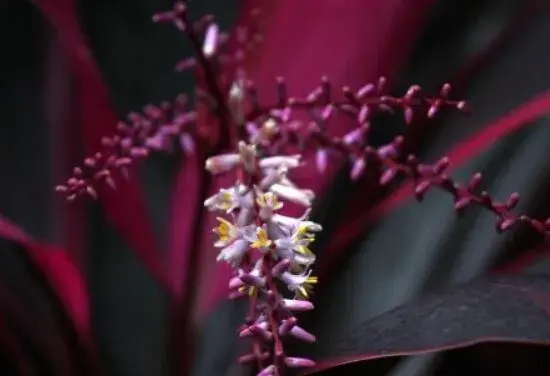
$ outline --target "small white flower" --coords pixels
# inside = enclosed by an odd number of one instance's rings
[[[272,185],[279,182],[284,179],[288,171],[288,168],[281,166],[282,167],[268,169],[264,170],[264,175],[263,179],[259,182],[259,188],[263,190],[269,189]]]
[[[245,207],[248,208],[252,206],[252,195],[250,191],[248,194],[242,195],[246,188],[241,185],[227,189],[221,188],[219,192],[205,200],[204,205],[210,211],[218,210],[230,213],[237,208],[241,208]]]
[[[314,198],[314,194],[312,190],[301,189],[279,183],[271,185],[270,190],[277,195],[289,201],[308,207],[310,207]]]
[[[262,251],[266,251],[272,248],[273,241],[268,237],[267,225],[262,227],[256,227],[255,229],[244,232],[243,235],[250,243],[250,247],[258,249]]]
[[[247,172],[251,173],[255,172],[256,168],[256,146],[252,144],[247,144],[241,141],[239,144],[239,152],[240,160],[244,168]]]
[[[241,262],[242,258],[245,254],[248,249],[248,242],[243,239],[237,239],[232,243],[221,250],[217,257],[217,261],[224,261],[233,266],[234,267],[238,266]]]
[[[293,168],[300,166],[301,155],[297,155],[289,156],[277,156],[262,158],[259,163],[259,164],[262,169],[271,168],[276,168],[280,167]]]
[[[218,240],[214,244],[214,246],[219,248],[224,247],[228,245],[241,236],[242,230],[234,225],[230,222],[223,218],[217,217],[219,224],[213,230],[218,236]]]
[[[311,274],[311,270],[306,273],[302,274],[293,274],[289,272],[283,272],[279,278],[286,284],[289,290],[297,293],[300,298],[308,298],[312,288],[312,285],[318,283],[318,278],[310,276]]]
[[[256,202],[259,207],[259,215],[261,219],[266,220],[270,218],[274,211],[280,210],[283,206],[283,203],[279,201],[277,196],[272,192],[268,192],[264,193],[256,188],[256,193],[257,197]]]

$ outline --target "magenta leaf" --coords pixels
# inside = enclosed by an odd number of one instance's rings
[[[35,3],[50,23],[60,40],[60,44],[67,54],[68,62],[77,80],[78,96],[85,146],[89,154],[96,153],[100,149],[102,137],[114,134],[119,119],[112,106],[107,88],[102,79],[101,74],[92,56],[92,52],[82,31],[76,11],[76,6],[72,0],[57,2],[50,0],[40,0]],[[122,235],[132,246],[140,260],[165,288],[169,290],[169,285],[161,266],[157,240],[152,228],[144,202],[142,190],[135,174],[131,174],[127,182],[118,187],[121,193],[106,186],[101,189],[100,196],[108,218]]]
[[[332,348],[330,353],[322,354],[317,371],[352,363],[372,360],[380,358],[426,354],[475,345],[479,343],[492,342],[550,345],[550,277],[546,275],[503,277],[475,281],[468,284],[455,286],[427,296],[380,315],[357,326]]]
[[[87,288],[82,277],[72,261],[63,250],[37,243],[15,226],[5,219],[0,220],[0,242],[2,265],[0,269],[0,313],[5,317],[6,323],[4,327],[6,336],[12,334],[14,338],[7,337],[2,341],[8,341],[14,353],[13,360],[17,362],[19,357],[28,357],[27,351],[35,353],[43,363],[39,367],[50,367],[55,374],[64,375],[75,375],[80,374],[95,375],[99,374],[98,362],[92,340],[89,314]]]

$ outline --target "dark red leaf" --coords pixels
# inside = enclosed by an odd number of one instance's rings
[[[317,368],[307,374],[351,363],[389,357],[426,354],[464,347],[486,342],[499,342],[550,345],[550,276],[542,275],[503,277],[475,281],[468,284],[456,286],[428,296],[385,313],[365,322],[351,331],[343,341],[332,347],[332,354],[322,354]]]
[[[36,4],[55,30],[60,40],[61,46],[67,54],[68,62],[74,73],[80,106],[80,112],[86,148],[89,153],[97,152],[100,148],[101,138],[115,133],[118,118],[110,102],[109,94],[94,60],[91,50],[80,28],[74,2],[70,0],[61,2],[50,0],[37,0]],[[169,285],[160,263],[160,255],[157,242],[144,204],[143,195],[137,178],[134,174],[129,180],[120,186],[118,191],[107,188],[101,190],[100,196],[108,218],[122,235],[131,245],[140,259],[154,276],[168,289]]]
[[[92,339],[88,292],[85,281],[69,255],[66,251],[55,247],[38,243],[5,218],[0,217],[0,237],[18,245],[23,252],[24,259],[28,262],[35,277],[39,278],[38,283],[45,284],[48,292],[60,305],[61,311],[59,312],[62,318],[66,318],[71,332],[73,333],[88,364],[87,368],[92,374],[99,371],[97,358]],[[4,287],[2,295],[7,299],[15,300],[19,299]],[[27,326],[36,321],[29,319],[24,326]]]

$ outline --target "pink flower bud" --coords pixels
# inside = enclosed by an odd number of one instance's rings
[[[307,367],[311,367],[315,366],[315,362],[309,359],[305,358],[290,357],[286,357],[284,361],[287,366],[291,368]]]
[[[240,159],[238,154],[222,154],[211,157],[207,159],[205,164],[205,168],[213,174],[217,174],[219,173],[228,171],[236,166]]]
[[[358,158],[354,161],[350,174],[350,176],[352,180],[356,180],[361,177],[364,172],[366,166],[366,162],[364,158]]]
[[[195,151],[195,142],[191,136],[187,133],[182,133],[179,138],[179,143],[181,148],[184,152],[186,155],[190,155],[194,153]]]
[[[272,275],[276,277],[280,276],[283,273],[289,269],[291,262],[288,258],[285,258],[277,263],[272,269]]]
[[[215,54],[218,46],[219,34],[219,28],[216,24],[212,24],[207,28],[203,46],[203,52],[206,57],[210,57]]]
[[[282,323],[279,327],[279,331],[278,329],[279,334],[284,335],[288,334],[291,329],[296,325],[298,320],[294,317],[291,317],[283,321]]]
[[[302,328],[296,325],[290,329],[290,335],[302,341],[312,343],[316,341],[316,337]]]
[[[276,374],[276,369],[274,365],[270,365],[260,371],[257,375],[258,376],[275,376]]]
[[[316,166],[319,172],[322,173],[326,170],[328,162],[328,151],[325,149],[321,148],[316,150]]]
[[[309,301],[303,300],[287,299],[283,299],[281,303],[283,307],[288,309],[292,311],[308,311],[313,309],[314,305]]]

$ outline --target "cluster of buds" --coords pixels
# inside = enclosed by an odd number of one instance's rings
[[[259,157],[256,146],[240,141],[237,152],[213,156],[206,161],[206,169],[215,174],[223,173],[233,169],[237,169],[237,178],[234,186],[222,189],[203,203],[208,210],[224,212],[225,217],[218,217],[218,226],[213,229],[218,238],[213,246],[221,248],[217,260],[226,262],[235,270],[235,276],[228,282],[232,298],[248,297],[250,301],[250,314],[240,332],[240,337],[250,337],[253,341],[253,352],[240,358],[242,362],[258,362],[260,376],[279,375],[284,367],[302,367],[313,366],[314,362],[308,359],[287,356],[284,351],[282,340],[287,335],[308,342],[315,342],[315,337],[299,326],[293,312],[313,310],[313,304],[308,301],[312,287],[318,279],[311,275],[311,269],[316,257],[309,247],[315,239],[315,234],[322,229],[320,225],[307,219],[314,196],[312,191],[295,186],[287,172],[301,164],[300,155]],[[304,207],[304,214],[297,218],[284,215],[279,212],[284,205],[283,201],[293,202]],[[278,290],[277,281],[281,282],[292,295],[287,298]]]
[[[67,200],[71,201],[80,196],[87,195],[97,199],[97,190],[103,185],[115,189],[117,176],[128,177],[129,169],[135,162],[148,156],[150,152],[169,151],[175,150],[175,146],[187,155],[194,153],[196,140],[196,130],[195,126],[196,112],[187,110],[187,97],[181,94],[173,103],[165,102],[159,106],[149,105],[145,106],[141,113],[135,112],[128,114],[127,120],[117,123],[117,133],[110,137],[103,137],[101,141],[102,149],[84,159],[83,165],[74,167],[72,176],[63,184],[56,186],[56,191],[65,195]]]

